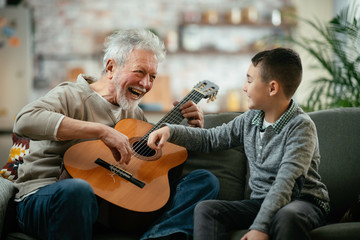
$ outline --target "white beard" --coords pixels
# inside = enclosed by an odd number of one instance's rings
[[[126,96],[126,91],[125,89],[121,89],[120,94],[120,98],[118,100],[118,105],[124,110],[133,110],[137,107],[141,100],[142,99],[134,100],[128,99]]]

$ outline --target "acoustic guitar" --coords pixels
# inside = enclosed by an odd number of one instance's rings
[[[129,165],[121,164],[116,161],[108,147],[100,140],[92,140],[79,143],[74,145],[67,150],[64,156],[64,165],[67,172],[74,178],[80,178],[86,180],[92,187],[97,196],[119,207],[132,211],[145,213],[156,211],[163,207],[169,199],[170,194],[169,179],[168,174],[170,170],[184,163],[187,158],[187,152],[185,148],[167,142],[164,147],[158,151],[153,150],[147,146],[147,140],[150,133],[161,127],[163,123],[178,124],[184,119],[181,113],[179,107],[186,102],[190,100],[197,104],[202,98],[214,99],[218,91],[218,85],[206,80],[199,83],[189,92],[187,96],[158,122],[155,126],[146,122],[134,119],[125,119],[118,122],[115,127],[116,130],[128,136],[133,152]]]

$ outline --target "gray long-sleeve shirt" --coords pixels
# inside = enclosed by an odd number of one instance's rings
[[[318,140],[315,125],[308,115],[292,101],[291,108],[291,114],[289,114],[289,110],[275,124],[266,128],[261,139],[260,130],[262,124],[256,124],[256,120],[261,119],[261,111],[255,110],[250,110],[240,115],[227,124],[211,129],[188,128],[183,126],[179,126],[169,125],[171,132],[170,142],[183,146],[190,150],[207,152],[227,149],[242,145],[243,146],[249,163],[250,174],[249,185],[252,191],[251,196],[252,199],[264,199],[263,203],[257,216],[250,228],[264,232],[268,232],[270,222],[277,211],[282,207],[291,201],[294,187],[298,179],[305,179],[300,194],[312,196],[324,203],[328,205],[329,199],[326,187],[320,180],[318,170],[320,159]]]

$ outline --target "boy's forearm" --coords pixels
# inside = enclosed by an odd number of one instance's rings
[[[168,141],[173,143],[184,147],[191,151],[208,152],[211,146],[209,139],[210,135],[208,129],[196,128],[188,127],[177,125],[171,125],[170,127],[169,125],[170,131],[170,137]]]

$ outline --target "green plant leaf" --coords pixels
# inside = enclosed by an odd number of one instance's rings
[[[304,108],[308,110],[318,110],[326,108],[343,107],[360,107],[360,33],[359,16],[360,6],[359,2],[352,2],[352,4],[341,10],[337,16],[327,23],[323,23],[318,20],[312,20],[301,18],[297,18],[313,28],[320,37],[313,38],[307,37],[299,37],[295,38],[291,36],[284,38],[284,42],[290,43],[298,46],[302,48],[317,61],[317,65],[310,67],[324,69],[330,75],[313,80],[313,85],[307,102]]]

